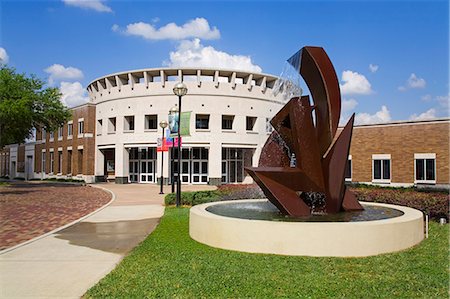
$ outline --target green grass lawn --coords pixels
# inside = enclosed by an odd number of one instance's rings
[[[86,297],[105,298],[268,298],[282,297],[293,298],[448,298],[448,225],[440,226],[434,222],[430,223],[430,236],[416,247],[402,252],[365,258],[329,258],[295,257],[245,253],[229,251],[208,247],[190,239],[188,231],[188,209],[166,208],[165,214],[156,230],[121,262],[118,267],[87,292]]]

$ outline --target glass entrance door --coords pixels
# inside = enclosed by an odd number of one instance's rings
[[[140,171],[141,169],[140,176],[140,183],[154,183],[155,181],[155,165],[154,160],[150,160],[146,159],[140,161]]]
[[[146,148],[131,148],[129,151],[129,181],[137,183],[156,183],[156,148],[150,147]]]
[[[182,148],[181,181],[184,184],[208,184],[208,148],[193,147],[195,148]],[[177,180],[178,161],[177,148],[170,150],[170,156],[172,160],[171,167],[171,173],[173,176],[173,181]]]

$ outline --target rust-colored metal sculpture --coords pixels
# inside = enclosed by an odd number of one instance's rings
[[[247,171],[261,188],[269,200],[283,213],[294,216],[303,216],[310,215],[312,209],[309,199],[324,199],[324,209],[326,213],[336,213],[340,211],[363,210],[353,193],[345,187],[345,169],[349,152],[354,119],[354,113],[340,134],[336,134],[340,117],[341,99],[338,80],[333,65],[323,48],[317,47],[304,47],[287,61],[301,74],[311,93],[314,105],[310,104],[309,96],[296,97],[291,99],[270,121],[275,130],[270,136],[262,150],[258,167],[247,167]],[[290,164],[292,152],[297,162],[294,167]],[[312,115],[313,111],[315,115],[315,123]]]

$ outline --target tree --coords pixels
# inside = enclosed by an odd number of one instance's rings
[[[54,131],[66,121],[68,120],[71,114],[68,108],[64,106],[60,100],[61,94],[57,88],[51,87],[44,88],[45,82],[33,75],[28,77],[26,74],[18,74],[14,68],[10,68],[5,65],[0,65],[0,149],[7,144],[20,143],[31,136],[33,128],[43,128],[49,131]]]

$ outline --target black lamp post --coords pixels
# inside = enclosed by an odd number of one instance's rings
[[[186,95],[187,93],[187,88],[185,84],[181,82],[179,82],[174,86],[173,90],[174,94],[178,96],[178,117],[177,121],[178,129],[178,139],[177,143],[178,153],[178,171],[177,184],[176,203],[176,207],[179,207],[181,204],[181,149],[181,137],[180,133],[181,129],[180,127],[181,109],[181,102],[182,96]]]
[[[164,177],[163,173],[164,161],[164,133],[165,129],[168,125],[167,121],[163,120],[159,123],[159,124],[162,129],[161,149],[161,167],[160,186],[160,190],[159,194],[164,194],[163,189],[163,185]]]

